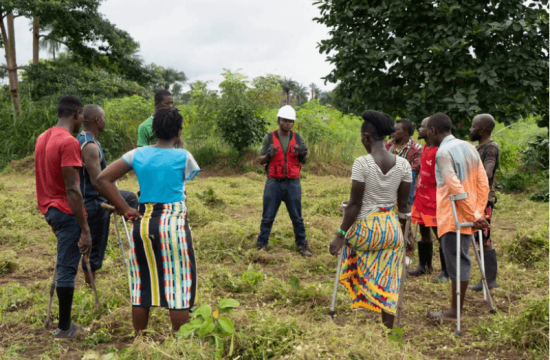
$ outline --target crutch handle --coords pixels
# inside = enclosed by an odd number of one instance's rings
[[[466,192],[462,193],[451,195],[449,197],[451,201],[456,201],[463,200],[467,198],[468,198],[468,193]]]
[[[115,211],[115,207],[106,203],[101,203],[101,205],[100,206],[105,209],[112,211]]]

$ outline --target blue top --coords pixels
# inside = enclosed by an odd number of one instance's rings
[[[179,202],[185,200],[185,181],[192,180],[200,170],[198,165],[191,154],[187,150],[181,149],[168,149],[147,146],[135,149],[123,155],[122,159],[135,171],[141,191],[139,203],[170,203]]]
[[[86,168],[86,164],[83,163],[81,168],[79,168],[80,184],[80,188],[85,206],[88,211],[99,209],[102,203],[107,203],[106,199],[102,197],[92,185],[89,174]],[[100,167],[103,171],[106,167],[106,163],[103,150],[98,141],[90,134],[83,131],[76,137],[79,142],[81,150],[88,144],[93,143],[98,147],[100,158]]]

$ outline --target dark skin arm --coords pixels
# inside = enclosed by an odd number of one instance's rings
[[[78,244],[80,252],[83,254],[89,254],[92,246],[92,240],[86,217],[84,203],[79,184],[79,175],[77,169],[74,167],[62,167],[62,173],[68,202],[72,212],[81,229],[81,237]]]
[[[120,194],[115,184],[116,181],[131,170],[130,166],[128,166],[124,160],[120,159],[111,164],[104,170],[99,175],[97,178],[97,185],[96,190],[111,202],[115,208],[117,213],[133,221],[142,218],[138,210],[130,207]]]
[[[340,227],[346,233],[356,220],[358,216],[362,206],[362,202],[364,194],[365,188],[365,183],[353,180],[350,195],[350,199],[346,208],[343,220]],[[337,255],[345,243],[345,237],[338,232],[330,245],[329,250],[332,255]]]
[[[84,147],[81,154],[83,163],[86,165],[86,169],[90,176],[90,180],[93,187],[97,189],[98,185],[97,184],[97,178],[101,171],[100,156],[98,147],[94,143],[90,143]]]
[[[398,206],[399,212],[403,213],[407,213],[407,214],[411,212],[411,207],[409,201],[409,196],[412,184],[411,182],[401,182],[398,191]],[[408,239],[408,234],[405,233],[405,229],[407,220],[405,219],[399,219],[401,225],[402,231],[406,239]],[[411,244],[409,244],[407,240],[407,251],[408,250],[412,251],[414,249],[410,249]]]
[[[259,159],[260,165],[264,165],[269,162],[270,158],[276,153],[279,148],[279,146],[275,147],[270,147],[268,150],[269,155],[270,153],[270,157],[267,156],[267,153],[264,152],[260,153]]]

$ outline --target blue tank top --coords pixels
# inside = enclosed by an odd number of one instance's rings
[[[93,186],[90,180],[90,176],[86,168],[86,164],[83,163],[81,168],[79,169],[80,181],[80,187],[86,209],[89,211],[99,208],[101,203],[105,203],[108,201],[101,196]],[[76,137],[80,144],[81,150],[89,143],[94,143],[98,147],[100,154],[100,166],[103,171],[106,167],[106,162],[102,148],[97,140],[90,134],[83,131]]]

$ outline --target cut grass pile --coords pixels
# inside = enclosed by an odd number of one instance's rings
[[[198,264],[198,284],[197,305],[208,304],[213,307],[223,298],[237,299],[241,305],[229,317],[234,322],[236,332],[231,357],[229,340],[225,346],[225,357],[235,359],[418,359],[427,358],[450,359],[523,359],[548,357],[548,348],[540,345],[547,340],[548,328],[540,327],[515,342],[512,336],[535,321],[526,313],[541,312],[540,302],[548,301],[548,262],[538,258],[525,266],[514,254],[521,250],[511,246],[520,234],[548,234],[548,204],[531,202],[525,194],[500,194],[495,211],[492,232],[499,258],[499,288],[492,292],[499,315],[491,316],[481,294],[468,292],[465,306],[464,337],[454,337],[454,324],[432,325],[424,317],[427,311],[441,309],[448,305],[449,284],[432,284],[433,275],[407,279],[402,323],[403,335],[389,339],[376,313],[350,311],[348,295],[340,288],[334,322],[328,317],[336,260],[328,252],[328,245],[341,221],[341,202],[349,199],[350,179],[343,177],[306,175],[302,181],[304,222],[314,256],[307,259],[300,257],[295,248],[291,222],[283,205],[274,224],[268,253],[260,253],[254,248],[261,218],[264,175],[248,173],[237,177],[208,177],[203,175],[187,185],[189,216]],[[0,276],[0,358],[81,359],[213,359],[216,347],[200,338],[180,339],[171,335],[168,313],[161,309],[153,309],[147,335],[134,340],[131,318],[128,285],[113,225],[103,269],[98,273],[97,282],[103,317],[97,322],[93,294],[84,286],[82,273],[78,274],[72,318],[79,324],[90,328],[91,332],[80,340],[67,343],[53,341],[53,330],[44,329],[49,287],[55,261],[55,239],[36,206],[34,177],[27,175],[8,174],[0,176],[0,254],[11,254],[18,266]],[[131,175],[119,184],[121,189],[137,191],[137,182]],[[479,280],[478,269],[475,264],[472,271],[472,282]],[[57,298],[52,310],[53,323],[57,322]],[[533,348],[524,346],[526,341],[539,344]],[[508,325],[521,320],[522,328]],[[439,271],[437,254],[433,263]],[[505,249],[514,249],[514,253],[505,253]]]

